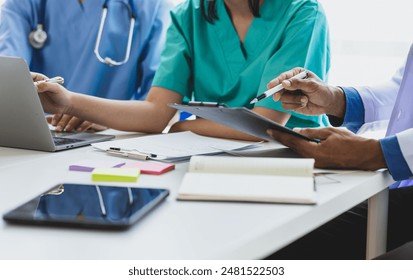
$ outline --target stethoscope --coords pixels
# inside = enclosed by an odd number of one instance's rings
[[[135,23],[135,17],[133,13],[133,7],[134,5],[133,0],[129,0],[128,2],[122,1],[121,3],[125,5],[128,11],[130,18],[130,26],[127,45],[126,47],[124,59],[121,61],[116,61],[109,57],[108,56],[104,57],[100,55],[99,50],[102,34],[106,21],[107,14],[108,10],[108,4],[109,0],[105,0],[101,17],[101,20],[98,33],[94,50],[95,55],[99,61],[110,66],[119,66],[124,64],[128,62],[130,55],[133,36],[133,31]],[[48,37],[47,33],[44,29],[44,23],[46,7],[46,0],[41,0],[41,7],[39,15],[39,21],[35,29],[29,35],[29,42],[33,48],[38,49],[42,49],[46,42]]]

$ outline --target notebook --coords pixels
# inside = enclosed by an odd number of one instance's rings
[[[0,129],[1,133],[0,142],[0,146],[46,151],[56,151],[83,146],[96,142],[111,140],[114,136],[110,135],[96,134],[88,132],[74,133],[63,132],[61,133],[50,131],[49,126],[45,118],[44,112],[26,62],[22,58],[6,57],[0,57]]]
[[[178,191],[177,200],[219,201],[256,202],[275,203],[316,204],[316,193],[313,174],[314,170],[314,159],[268,158],[249,157],[245,158],[240,157],[216,156],[193,156],[190,161],[188,172],[185,174]]]

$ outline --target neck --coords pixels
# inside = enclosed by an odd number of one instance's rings
[[[254,16],[251,11],[249,7],[248,0],[223,0],[226,6],[230,17],[232,22],[235,29],[238,34],[241,43],[243,43],[246,36],[248,30],[254,18]],[[260,6],[264,1],[265,0],[260,0]]]
[[[225,4],[226,4],[227,8],[230,12],[230,13],[234,15],[234,14],[239,15],[244,17],[248,17],[252,16],[248,1],[249,0],[224,0]],[[259,0],[260,6],[263,4],[264,0]]]

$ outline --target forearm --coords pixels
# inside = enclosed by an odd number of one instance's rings
[[[70,97],[70,105],[65,113],[71,115],[108,127],[119,130],[128,131],[133,131],[151,133],[158,133],[162,132],[174,114],[176,110],[166,106],[170,103],[180,102],[182,98],[177,94],[172,92],[171,94],[163,92],[161,93],[153,93],[148,96],[147,100],[143,101],[125,101],[104,99],[86,95],[73,93]]]
[[[171,127],[170,132],[191,131],[197,134],[205,136],[221,138],[230,139],[242,140],[249,141],[259,141],[263,140],[249,135],[230,128],[224,126],[208,120],[202,119],[197,119],[195,120],[190,120],[178,122]]]

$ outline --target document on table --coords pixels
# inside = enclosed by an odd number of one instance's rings
[[[211,137],[201,136],[188,131],[187,132],[169,133],[165,134],[149,135],[128,139],[103,142],[91,144],[94,148],[105,151],[111,148],[119,148],[125,151],[133,151],[148,154],[151,159],[155,160],[175,162],[189,159],[192,155],[198,155],[217,154],[226,151],[234,151],[253,148],[260,142],[252,142],[231,140]]]

